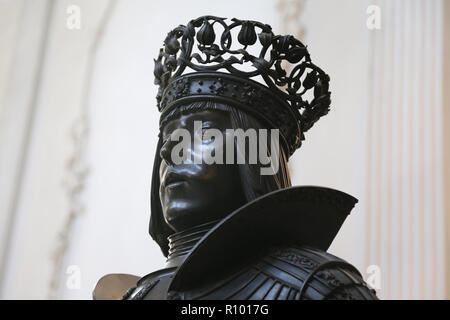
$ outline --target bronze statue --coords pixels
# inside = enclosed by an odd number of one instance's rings
[[[305,133],[317,120],[328,112],[331,101],[328,75],[312,62],[306,46],[292,36],[276,36],[269,25],[257,22],[233,19],[229,25],[223,17],[203,16],[178,27],[168,33],[155,65],[155,83],[160,86],[157,98],[160,113],[160,137],[155,158],[152,180],[150,233],[167,258],[167,267],[140,278],[123,275],[110,275],[100,279],[93,298],[112,298],[112,284],[118,283],[120,287],[132,286],[119,294],[124,299],[270,299],[290,300],[313,299],[376,299],[375,291],[368,287],[357,270],[347,262],[326,252],[345,219],[358,200],[340,191],[319,187],[303,186],[291,187],[287,160],[301,145]],[[264,141],[251,145],[251,133],[239,143],[236,132],[244,132],[262,132],[266,143],[278,142],[270,148],[264,148]],[[183,132],[191,133],[183,147],[179,147]],[[251,161],[252,152],[271,161]],[[206,153],[214,162],[194,161],[203,158]],[[263,173],[264,168],[272,168],[272,173]],[[215,134],[204,134],[213,129]]]

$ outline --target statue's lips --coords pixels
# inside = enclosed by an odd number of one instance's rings
[[[179,181],[177,182],[173,182],[169,184],[166,185],[165,188],[171,188],[176,187],[182,185],[186,183],[186,181]]]
[[[171,188],[179,186],[186,183],[185,177],[182,177],[184,176],[172,172],[168,172],[165,178],[162,183],[163,188]]]

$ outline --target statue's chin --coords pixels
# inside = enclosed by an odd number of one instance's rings
[[[190,201],[176,201],[172,200],[170,203],[170,206],[164,209],[164,217],[168,225],[177,232],[179,232],[196,226],[203,223],[209,222],[211,218],[206,211],[202,207],[198,207]]]

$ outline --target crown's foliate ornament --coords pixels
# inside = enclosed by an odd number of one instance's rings
[[[164,48],[160,49],[159,55],[155,62],[155,84],[159,85],[157,100],[159,110],[163,112],[179,98],[184,98],[188,95],[205,95],[205,89],[196,84],[193,91],[191,83],[184,73],[187,67],[196,72],[206,72],[209,78],[216,71],[219,76],[224,72],[239,79],[249,79],[248,84],[255,88],[253,94],[262,94],[260,89],[251,78],[260,77],[273,95],[276,95],[281,103],[290,109],[289,114],[293,116],[298,128],[297,132],[291,128],[283,134],[297,137],[284,137],[294,145],[289,146],[291,153],[300,146],[304,132],[310,129],[319,118],[328,113],[331,102],[329,88],[329,76],[312,62],[306,46],[291,35],[275,35],[270,26],[256,21],[232,19],[229,24],[222,18],[211,16],[203,16],[188,22],[186,26],[181,25],[169,32],[164,41]],[[209,91],[209,95],[221,95],[227,99],[237,98],[237,93],[228,93],[223,85]],[[168,86],[180,76],[185,80],[181,90],[180,84]],[[252,54],[249,49],[259,48],[258,54]],[[233,40],[232,32],[237,32],[237,41]],[[227,83],[234,82],[227,76]],[[252,95],[251,90],[247,90],[246,94]],[[286,118],[287,114],[276,117]],[[198,51],[193,53],[194,45]],[[312,92],[308,97],[306,92]]]

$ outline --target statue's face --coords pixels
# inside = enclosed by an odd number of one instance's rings
[[[213,151],[217,153],[222,149],[224,160],[226,156],[225,142],[227,133],[225,129],[232,129],[230,117],[227,112],[213,110],[197,112],[181,116],[168,122],[163,129],[162,133],[163,143],[160,152],[162,160],[160,167],[160,198],[164,217],[167,223],[176,231],[180,231],[190,227],[222,218],[244,204],[246,202],[243,191],[239,169],[237,164],[207,164],[202,160],[200,164],[188,163],[174,164],[172,157],[172,149],[179,144],[181,140],[174,141],[172,135],[176,129],[185,129],[190,133],[191,139],[190,147],[185,148],[186,156],[193,160],[196,152],[201,153],[200,156]],[[208,139],[202,139],[195,147],[194,138],[194,121],[202,121],[202,130],[211,129],[217,129],[222,132],[223,142],[220,146]]]

